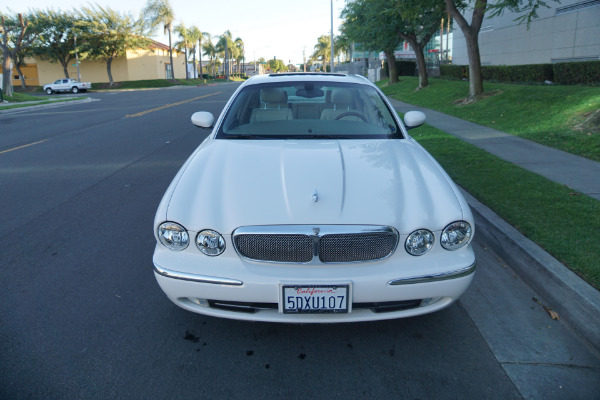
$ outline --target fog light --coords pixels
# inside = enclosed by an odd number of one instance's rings
[[[422,307],[426,307],[431,305],[441,300],[443,298],[441,297],[437,297],[433,298],[427,298],[422,300],[420,306]]]
[[[189,300],[195,304],[198,305],[202,307],[209,307],[209,303],[208,300],[199,298],[188,298],[188,300]]]

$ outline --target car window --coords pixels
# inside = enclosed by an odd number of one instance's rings
[[[224,139],[310,139],[329,138],[338,139],[403,138],[402,133],[391,111],[375,88],[365,84],[310,81],[298,81],[271,84],[249,85],[242,89],[235,97],[217,133],[217,138]]]

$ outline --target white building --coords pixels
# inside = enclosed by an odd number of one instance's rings
[[[539,17],[532,21],[528,29],[526,22],[520,24],[514,20],[521,15],[506,11],[502,16],[484,19],[479,35],[480,52],[482,65],[512,65],[554,63],[561,62],[600,60],[600,0],[563,0],[559,3],[547,0],[548,8],[539,8],[538,13]],[[465,39],[459,26],[454,22],[453,65],[468,65],[468,57]],[[470,21],[472,8],[464,13]]]

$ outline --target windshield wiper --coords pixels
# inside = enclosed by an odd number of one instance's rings
[[[245,140],[260,139],[270,139],[274,138],[270,136],[252,135],[231,135],[227,134],[222,138],[227,139],[241,139]]]
[[[348,139],[348,137],[341,135],[297,135],[299,136],[294,136],[295,139]]]

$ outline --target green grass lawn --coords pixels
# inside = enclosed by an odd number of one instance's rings
[[[13,92],[13,96],[3,96],[3,99],[9,102],[8,104],[0,104],[0,109],[9,109],[27,107],[33,105],[38,105],[69,101],[78,100],[82,97],[76,98],[55,98],[35,96],[17,92]],[[31,104],[26,102],[36,102],[35,104]]]
[[[595,287],[600,290],[600,245],[598,241],[598,232],[600,232],[600,202],[587,196],[577,193],[565,186],[561,185],[507,162],[453,136],[429,126],[424,126],[410,131],[411,135],[423,145],[438,161],[451,176],[455,182],[493,210],[509,223]]]
[[[425,125],[410,132],[440,163],[456,182],[512,225],[596,288],[600,290],[600,245],[597,238],[600,227],[600,202],[505,161],[438,129]],[[463,106],[452,104],[466,95],[467,84],[462,82],[448,82],[434,79],[430,88],[415,93],[416,80],[403,78],[403,82],[383,89],[388,93],[395,93],[392,97],[402,101],[434,109],[487,125],[498,118],[500,123],[491,126],[509,132],[508,126],[527,126],[528,135],[542,137],[551,129],[555,132],[565,132],[576,123],[577,114],[589,112],[589,103],[600,96],[600,88],[566,88],[535,86],[494,85],[493,89],[504,93],[495,96],[492,104],[486,99],[487,108],[479,103]],[[552,118],[549,113],[544,113],[551,122],[545,123],[536,111],[541,100],[546,108],[555,110],[562,107],[552,103],[568,103],[571,107],[559,117]],[[586,135],[584,143],[597,146],[586,154],[598,154],[598,132]],[[510,121],[492,116],[511,114]],[[519,107],[502,102],[512,103],[519,99]],[[576,95],[578,89],[582,92],[581,97]],[[558,88],[563,97],[556,94]],[[509,91],[510,96],[502,96]]]
[[[158,88],[177,86],[193,86],[218,83],[224,83],[228,82],[224,79],[205,80],[203,79],[177,79],[176,81],[172,81],[163,79],[157,79],[153,80],[141,80],[137,81],[115,82],[113,86],[111,86],[107,83],[92,83],[92,90],[117,89],[135,89]]]
[[[433,109],[467,120],[495,128],[508,133],[574,154],[600,161],[600,87],[529,85],[517,85],[493,83],[485,83],[484,87],[487,97],[471,104],[460,103],[468,95],[468,82],[437,79],[429,79],[430,86],[415,92],[418,82],[417,77],[400,77],[401,82],[391,86],[382,86],[387,82],[381,81],[380,86],[386,95],[408,103]]]

